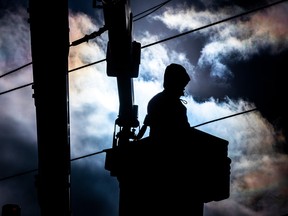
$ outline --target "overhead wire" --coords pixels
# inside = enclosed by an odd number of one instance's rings
[[[138,14],[133,16],[133,22],[137,21],[151,14],[172,0],[168,0],[155,6],[142,12]],[[8,72],[1,75],[0,74],[0,78],[4,77],[5,76],[13,73],[23,68],[32,64],[32,60],[31,62],[24,65],[20,67]],[[103,59],[96,62],[91,63],[81,67],[73,69],[67,72],[73,72],[71,71],[82,69],[83,67],[87,67],[95,64],[100,63],[106,60],[107,59]],[[148,11],[152,11],[143,16],[134,20],[136,17],[148,12]],[[77,41],[73,41],[70,46],[72,45]],[[88,36],[90,35],[86,35],[86,37]],[[88,40],[87,38],[86,40]],[[26,87],[25,85],[24,87]]]
[[[1,78],[8,75],[20,70],[21,69],[26,67],[32,64],[32,62],[31,62],[29,63],[28,63],[11,71],[5,73],[0,75],[0,79]]]
[[[228,18],[197,28],[177,35],[163,39],[158,41],[141,47],[142,48],[140,49],[149,47],[165,41],[173,39],[205,28],[224,22],[237,18],[241,16],[249,14],[262,9],[270,7],[283,2],[288,1],[286,0],[281,0],[276,2],[254,9],[248,11]],[[239,113],[213,120],[200,124],[191,127],[193,127],[193,128],[201,126],[205,124],[211,123],[217,121],[243,114],[257,110],[257,108],[256,108],[249,110]],[[0,177],[0,181],[3,181],[12,178],[31,173],[36,171],[39,169],[33,169],[27,171],[21,172],[17,174],[1,178]],[[106,60],[107,59],[103,59],[96,62],[91,63],[68,71],[68,72],[72,72],[95,64],[100,63]],[[78,160],[83,158],[92,156],[97,154],[106,152],[106,150],[102,150],[102,151],[97,152],[82,156],[77,158],[71,159],[71,161]],[[34,83],[30,83],[25,85],[3,92],[1,92],[0,95],[6,93],[10,92],[14,90],[28,86],[33,84]],[[19,68],[4,74],[0,76],[0,78],[16,71],[33,63],[31,62]]]
[[[173,0],[167,0],[167,1],[153,7],[138,14],[134,16],[133,17],[133,22],[135,22],[153,13],[162,7],[169,2]],[[141,15],[145,13],[148,13],[146,14],[144,15],[136,19],[135,19],[136,17]],[[146,12],[150,11],[149,13]]]
[[[261,10],[284,2],[288,0],[282,0],[269,4],[250,10],[246,12],[241,13],[231,17],[217,21],[213,23],[205,25],[201,27],[190,30],[173,36],[165,38],[161,40],[142,46],[141,45],[141,49],[143,49],[157,44],[183,36],[203,29],[206,28],[234,19],[257,11],[260,10]],[[106,61],[106,59],[102,59],[92,63],[75,68],[68,71],[68,73],[85,68],[90,66],[96,64]],[[30,83],[25,85],[3,92],[0,92],[0,95],[19,89],[33,84],[34,83]],[[19,68],[5,74],[6,75],[11,74],[11,73],[16,71],[20,68],[22,68],[28,65],[32,64],[32,62],[29,63],[20,67]],[[163,3],[162,4],[169,2],[167,1]]]
[[[239,115],[240,115],[254,111],[258,110],[256,109],[258,108],[252,108],[254,109],[244,111],[242,112],[227,116],[221,118],[215,119],[211,121],[205,122],[201,124],[196,125],[191,127],[192,128],[200,127],[200,126],[211,123],[217,121],[233,117]],[[0,178],[0,181],[2,181],[13,178],[28,174],[38,171],[38,169],[33,169],[26,171],[22,172],[12,175]],[[81,156],[74,158],[70,160],[71,162],[77,160],[92,156],[102,153],[106,153],[109,149],[106,149],[96,152]]]
[[[184,35],[189,34],[196,31],[202,30],[202,29],[210,27],[221,23],[226,22],[231,20],[248,14],[264,9],[275,5],[284,2],[288,0],[280,0],[280,1],[265,5],[248,11],[235,15],[231,17],[226,18],[212,23],[205,25],[201,27],[190,30],[176,35],[174,36],[169,37],[158,41],[141,47],[142,48],[146,48],[172,39],[183,36]]]
[[[0,178],[0,181],[2,181],[13,178],[28,174],[38,171],[38,169],[36,168],[34,169],[33,169],[25,171],[12,175]],[[107,151],[105,148],[104,150],[103,150],[89,154],[82,156],[71,159],[70,161],[73,161],[81,159],[92,156],[98,154],[103,153]]]
[[[21,86],[16,87],[12,89],[7,90],[3,92],[0,92],[0,95],[2,95],[13,91],[16,90],[23,88],[28,86],[33,85],[33,81],[32,83],[25,84]]]
[[[235,116],[244,114],[250,112],[255,111],[258,109],[256,108],[252,108],[254,109],[244,111],[242,112],[227,116],[220,118],[205,122],[206,123],[202,123],[191,127],[194,128],[199,127],[204,125],[207,124],[217,121],[224,120],[222,119],[230,118]]]

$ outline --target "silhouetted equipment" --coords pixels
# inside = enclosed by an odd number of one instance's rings
[[[2,206],[2,216],[21,216],[21,209],[19,205],[15,204],[6,204]]]
[[[138,77],[139,68],[141,52],[141,44],[133,40],[132,35],[132,23],[133,19],[132,13],[130,9],[129,1],[125,0],[120,0],[116,1],[111,0],[107,0],[103,2],[105,24],[109,31],[108,32],[109,39],[107,49],[107,75],[117,77],[127,77],[132,78]]]
[[[44,5],[42,1],[36,0],[29,0],[29,15],[33,69],[33,84],[34,94],[33,94],[36,110],[38,153],[38,174],[36,177],[36,186],[41,216],[49,216],[54,215],[71,216],[70,203],[70,145],[69,124],[68,69],[69,40],[68,9],[68,1],[63,1],[53,4],[49,3]]]
[[[84,37],[72,42],[70,45],[71,46],[75,46],[80,44],[84,42],[88,42],[89,40],[99,36],[104,32],[107,30],[106,26],[104,26],[99,29],[99,30],[92,33],[88,35],[85,35]]]
[[[109,39],[107,49],[107,76],[117,77],[118,90],[120,105],[118,119],[116,120],[116,124],[121,127],[121,136],[126,140],[133,136],[133,132],[131,129],[139,126],[137,111],[138,113],[138,106],[134,104],[133,78],[137,77],[139,68],[140,60],[141,47],[140,43],[133,41],[132,34],[132,13],[131,13],[129,1],[125,0],[103,0],[103,5],[105,25],[108,30],[108,35]]]
[[[114,131],[112,148],[106,151],[105,169],[109,171],[111,175],[118,178],[120,191],[119,216],[170,215],[184,215],[203,216],[203,203],[211,201],[218,201],[229,197],[230,166],[231,160],[227,155],[228,145],[227,141],[198,130],[191,128],[191,139],[187,140],[187,145],[179,145],[175,144],[173,149],[169,148],[158,147],[157,143],[152,143],[149,137],[138,140],[135,131],[139,125],[137,113],[137,107],[134,103],[133,78],[137,77],[140,63],[140,54],[141,44],[132,40],[132,15],[128,0],[102,0],[104,13],[105,25],[108,30],[109,41],[107,47],[107,76],[117,77],[119,100],[120,104],[118,117],[115,122],[115,126],[119,126],[119,132]]]
[[[125,215],[149,215],[151,212],[163,215],[178,211],[179,216],[182,214],[203,216],[203,203],[214,201],[219,201],[228,198],[230,194],[230,165],[231,161],[228,155],[228,141],[196,129],[192,128],[189,135],[190,138],[179,150],[176,142],[173,149],[169,148],[157,147],[157,143],[152,143],[149,136],[137,141],[132,141],[124,145],[115,147],[107,150],[105,168],[110,171],[111,175],[117,177],[122,193],[120,193],[120,216]]]

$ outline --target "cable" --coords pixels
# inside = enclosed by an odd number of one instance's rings
[[[106,149],[98,152],[97,152],[82,156],[72,159],[70,160],[73,161],[81,159],[92,156],[98,154],[106,152]]]
[[[133,17],[133,22],[135,22],[153,13],[162,7],[169,2],[173,0],[169,0],[153,7],[138,14],[134,16]],[[143,16],[138,18],[134,20],[134,18],[143,14],[149,11],[151,10],[153,10],[147,14],[143,15]]]
[[[29,63],[28,63],[24,65],[9,72],[5,73],[1,75],[0,74],[0,78],[4,77],[5,76],[15,72],[25,67],[30,65],[31,64],[33,63],[31,62]]]
[[[282,1],[275,2],[271,4],[263,6],[259,8],[254,9],[247,12],[246,12],[233,16],[232,17],[221,20],[214,23],[209,24],[189,31],[172,36],[158,41],[154,42],[153,43],[142,46],[141,45],[141,49],[142,49],[158,44],[175,38],[180,37],[187,34],[212,26],[218,24],[232,19],[237,18],[243,15],[247,15],[248,14],[256,11],[262,9],[287,1],[288,0],[280,0]],[[92,63],[88,65],[82,66],[69,71],[70,72],[89,66],[93,64],[99,63],[104,61],[107,59],[103,59],[96,62]]]
[[[158,44],[175,38],[180,37],[187,34],[203,29],[220,23],[231,20],[232,19],[237,18],[241,16],[246,15],[253,12],[269,7],[286,1],[288,0],[282,0],[266,5],[265,5],[259,8],[253,9],[247,12],[242,13],[228,18],[218,21],[214,23],[209,24],[195,29],[173,36],[157,41],[153,43],[142,46],[141,49],[142,49]],[[103,60],[99,60],[99,61],[75,68],[67,72],[72,72],[86,67],[90,66],[94,64],[100,63],[106,60],[107,59],[101,59]],[[32,62],[29,63],[17,69],[7,73],[5,75],[9,74],[32,63]],[[0,95],[17,89],[19,88],[14,88],[16,89],[9,90],[5,92],[0,93]],[[0,77],[1,78],[4,75],[0,76]],[[162,3],[163,4],[166,2]],[[30,85],[32,84],[27,84]],[[26,86],[21,86],[24,87]]]
[[[249,110],[238,113],[224,117],[210,121],[197,125],[193,126],[192,128],[198,127],[204,125],[204,124],[208,124],[213,122],[221,120],[243,114],[257,110],[257,108],[255,108],[250,110]],[[34,169],[26,171],[17,174],[1,178],[0,177],[0,181],[3,181],[12,178],[20,176],[34,172],[38,170],[39,169]],[[81,159],[92,156],[98,154],[107,152],[110,149],[104,149],[104,150],[93,153],[78,157],[72,159],[69,161],[73,161]]]
[[[243,114],[257,110],[257,108],[255,108],[250,110],[249,110],[241,112],[242,113],[237,113],[232,115],[220,118],[213,120],[200,124],[193,126],[191,127],[194,128],[207,124],[217,121],[232,117]]]
[[[23,88],[29,86],[34,84],[32,83],[34,82],[30,83],[14,88],[3,92],[0,92],[0,96],[1,95],[11,92],[15,90],[17,90],[21,88]],[[91,63],[80,67],[76,68],[73,69],[68,71],[69,72],[73,72],[73,71],[81,69],[95,64],[100,63],[106,60],[107,59],[104,59],[100,60],[96,62]],[[15,72],[15,71],[16,70],[12,71]]]
[[[91,63],[83,66],[80,66],[80,67],[69,70],[68,73],[81,69],[92,65],[100,63],[106,60],[107,59],[104,59],[100,60],[96,62]]]
[[[1,178],[0,177],[0,181],[2,181],[13,178],[28,174],[34,172],[35,172],[39,169],[31,169],[33,170],[23,171],[25,172],[20,172],[20,173],[5,177]]]
[[[10,92],[15,90],[29,86],[33,84],[34,83],[30,83],[23,85],[9,90],[2,92],[0,92],[0,95],[2,95]]]
[[[247,12],[236,15],[219,21],[214,23],[203,26],[199,28],[195,29],[164,39],[141,47],[141,49],[144,48],[169,40],[197,31],[229,20],[248,14],[256,11],[262,9],[281,3],[286,1],[288,0],[280,0],[282,1],[275,2],[261,7],[256,9],[251,10]],[[209,121],[208,122],[193,126],[193,128],[197,127],[220,120],[232,117],[238,115],[257,110],[257,108],[254,108],[254,109],[246,111],[236,114],[228,116],[222,118]],[[2,178],[0,178],[0,182],[1,181],[11,178],[37,171],[39,169],[32,169],[34,170],[27,171],[10,176]],[[82,69],[82,68],[90,66],[94,64],[100,63],[106,60],[107,59],[103,59],[96,62],[73,69],[67,72],[72,72],[76,70]],[[103,150],[102,151],[83,156],[76,158],[72,159],[71,161],[77,160],[97,154],[102,153],[107,151]],[[3,92],[1,92],[0,95],[28,86],[33,84],[34,83],[30,83],[25,85]],[[27,64],[14,70],[4,74],[0,76],[0,78],[12,73],[18,70],[31,64],[33,63],[31,62]],[[170,1],[165,1],[167,2],[162,3],[162,4],[166,3],[165,4],[169,2]]]
[[[286,0],[282,0],[277,2],[276,2],[266,5],[262,6],[258,8],[247,11],[248,12],[241,13],[237,15],[221,20],[204,26],[188,31],[171,37],[166,38],[156,42],[140,47],[142,48],[146,48],[150,46],[156,45],[156,44],[164,42],[181,36],[191,33],[195,31],[198,31],[205,28],[222,23],[239,17],[255,12],[259,10],[261,10],[265,8],[270,7],[283,2],[288,1]]]
[[[2,181],[13,178],[24,175],[32,173],[38,171],[38,169],[34,168],[36,169],[27,170],[29,171],[20,172],[20,173],[5,177],[1,178],[0,177],[0,181]],[[69,161],[73,161],[81,159],[87,157],[102,153],[107,151],[107,149],[97,152],[82,156],[72,159]]]

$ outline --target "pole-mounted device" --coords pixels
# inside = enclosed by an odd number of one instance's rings
[[[113,77],[117,78],[118,91],[120,104],[119,107],[119,114],[115,124],[121,128],[117,138],[117,144],[124,143],[135,136],[134,132],[135,128],[139,126],[138,117],[138,106],[134,104],[134,95],[133,78],[138,77],[138,73],[140,61],[141,44],[133,40],[132,33],[132,13],[130,7],[129,0],[103,0],[102,2],[104,14],[105,26],[108,30],[108,37],[109,39],[107,47],[106,59],[107,63],[107,75]],[[116,145],[116,139],[114,143]]]

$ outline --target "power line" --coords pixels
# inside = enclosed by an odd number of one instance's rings
[[[33,169],[31,170],[30,170],[22,172],[9,176],[1,178],[0,177],[0,181],[2,181],[13,178],[28,174],[32,173],[37,171],[39,169]]]
[[[243,114],[257,110],[257,108],[256,108],[249,110],[238,113],[231,115],[220,118],[210,121],[200,124],[196,125],[191,128],[193,128],[201,126],[205,124],[208,124],[217,121],[232,117]],[[5,177],[1,178],[0,177],[0,181],[2,181],[13,178],[17,177],[34,172],[35,172],[39,169],[32,169],[27,171],[21,172],[20,173]],[[82,156],[74,158],[69,161],[72,161],[79,160],[88,157],[93,156],[98,154],[107,152],[108,149],[104,149],[104,150],[96,152]]]
[[[153,7],[138,14],[134,16],[133,16],[133,22],[137,21],[153,13],[162,7],[169,2],[173,0],[169,0],[165,2],[164,2]],[[139,16],[147,12],[150,11],[149,13],[142,16],[136,19],[134,19],[135,18],[138,16]]]
[[[2,92],[0,92],[0,96],[1,95],[11,92],[15,90],[19,90],[18,89],[26,87],[31,85],[34,83],[30,83],[23,85],[9,90]]]
[[[28,174],[38,171],[38,169],[34,168],[36,169],[33,169],[25,171],[12,175],[6,177],[0,178],[0,181],[2,181],[13,178]],[[106,150],[103,150],[101,151],[89,154],[75,158],[74,158],[69,161],[73,161],[81,159],[92,156],[98,154],[106,152]]]
[[[288,0],[284,0],[263,6],[257,9],[254,9],[247,12],[230,17],[214,23],[203,26],[199,28],[188,31],[171,37],[166,38],[161,40],[141,47],[142,48],[140,49],[145,48],[176,38],[202,29],[207,28],[211,26],[237,18],[241,16],[246,15],[265,8],[287,1]],[[197,125],[193,126],[193,128],[197,127],[217,121],[243,114],[257,110],[257,108],[254,108],[254,109],[246,111],[232,115],[217,119],[213,120]],[[34,169],[22,172],[21,172],[17,174],[1,178],[0,177],[0,181],[2,181],[16,177],[17,177],[31,173],[35,172],[39,169]],[[18,68],[1,75],[0,74],[0,78],[13,73],[25,67],[29,66],[33,62],[30,62]],[[102,150],[102,151],[97,152],[86,155],[72,159],[70,160],[73,161],[78,160],[98,154],[106,152],[106,150]],[[68,71],[68,72],[72,72],[92,65],[100,63],[106,60],[107,59],[103,59],[89,64]],[[6,92],[1,92],[0,95],[16,90],[22,88],[26,87],[33,84],[34,83],[28,83],[30,84],[23,85],[16,88],[5,91]],[[141,17],[135,20],[136,21],[144,17]],[[168,2],[170,1],[166,1],[166,3]],[[159,6],[158,8],[155,9],[159,9]]]
[[[197,28],[177,35],[163,39],[158,41],[141,47],[141,49],[144,48],[151,46],[182,36],[211,26],[234,19],[247,14],[252,13],[259,10],[287,1],[288,0],[280,0],[282,1],[275,2],[255,9],[236,15],[216,22]],[[193,128],[224,119],[236,116],[236,115],[245,114],[245,113],[257,110],[257,108],[250,110],[239,113],[221,118],[219,119],[212,120],[198,125],[193,126]],[[37,169],[27,171],[23,172],[10,176],[2,178],[0,178],[0,182],[1,181],[11,178],[23,175],[33,172],[37,171]],[[103,59],[98,61],[76,68],[68,71],[68,72],[72,72],[95,64],[100,63],[106,60],[107,59]],[[17,71],[33,63],[31,62],[16,69],[6,73],[0,76],[0,78]],[[0,95],[19,89],[34,84],[32,83],[28,83],[30,84],[23,85],[13,89],[5,91],[6,92],[1,92]],[[71,161],[77,160],[97,154],[105,152],[105,150],[102,150],[102,151],[90,154],[76,158],[72,159]],[[169,2],[170,1],[167,1],[161,4],[160,3],[161,6]],[[158,6],[154,6],[157,8],[155,9],[159,9],[159,5]],[[145,13],[146,11],[142,12]]]
[[[265,5],[260,7],[234,16],[218,21],[201,27],[185,32],[166,38],[149,44],[142,46],[141,49],[142,49],[161,43],[175,38],[180,37],[184,35],[210,27],[236,18],[255,12],[259,10],[261,10],[284,2],[288,0],[281,0],[267,5]],[[72,72],[77,70],[82,69],[89,66],[100,63],[105,61],[107,59],[103,59],[98,61],[69,70],[68,72]],[[19,89],[30,85],[34,83],[30,83],[30,84],[25,85],[9,90],[4,92],[0,92],[0,95]],[[4,74],[5,75],[0,76],[0,78],[11,73],[16,71],[33,63],[31,62],[19,68]],[[168,2],[170,1],[165,1],[167,2],[161,3],[163,4]]]
[[[166,38],[158,41],[141,47],[142,48],[144,48],[155,45],[159,43],[161,43],[175,38],[180,37],[184,35],[189,34],[193,32],[201,30],[205,28],[211,27],[211,26],[219,24],[236,18],[252,13],[257,11],[260,10],[270,7],[283,2],[288,1],[286,0],[282,0],[277,2],[276,2],[266,5],[260,7],[255,9],[250,10],[246,12],[241,13],[225,19],[223,19],[219,21],[213,22],[215,23],[208,24],[198,28],[184,32],[177,35]]]
[[[77,40],[72,42],[70,45],[71,46],[76,46],[84,42],[88,42],[89,40],[94,39],[94,38],[99,36],[103,33],[108,30],[108,27],[105,25],[98,30],[99,31],[94,31],[94,32],[88,35],[87,34],[83,37]],[[154,12],[163,6],[171,0],[169,0],[165,2],[153,7],[141,13],[134,16],[132,17],[134,18],[138,16],[151,10],[152,10],[151,12],[147,14],[146,14],[141,17],[137,19],[134,19],[133,22],[137,21]],[[151,9],[155,9],[153,10]]]
[[[77,68],[72,69],[68,71],[69,73],[77,70],[82,69],[89,66],[100,63],[105,61],[107,59],[103,59],[98,61],[82,66],[81,66]]]
[[[233,117],[239,115],[243,114],[257,110],[257,108],[256,108],[249,110],[238,113],[224,117],[213,120],[200,124],[194,126],[191,128],[194,128],[207,124],[217,121],[222,120],[224,119]]]
[[[287,1],[288,0],[280,0],[282,1],[274,2],[274,3],[259,7],[259,8],[254,9],[247,12],[241,13],[237,15],[221,20],[214,23],[209,24],[192,30],[182,33],[166,38],[149,44],[140,47],[142,49],[158,44],[175,38],[180,37],[187,34],[207,28],[214,25],[220,24],[220,23],[228,21],[250,13],[255,12],[258,10],[260,10],[268,7],[273,6],[280,3]],[[87,67],[93,64],[99,63],[104,61],[107,59],[103,59],[93,63],[86,65],[82,66],[69,71],[70,72]]]
[[[8,72],[1,75],[0,74],[0,78],[1,78],[5,76],[15,72],[19,70],[32,64],[32,62],[31,62],[29,63],[28,63],[20,67]]]
[[[143,14],[151,10],[153,10],[153,11],[135,20],[132,21],[136,21],[143,18],[148,15],[154,12],[172,0],[169,0],[153,7],[138,14],[132,17],[134,18]],[[87,41],[91,38],[98,36],[106,30],[106,28],[104,27],[99,29],[99,32],[95,32],[90,35],[86,35],[82,40]],[[23,68],[32,64],[32,60],[31,62],[24,65],[20,67],[8,72],[1,75],[0,74],[0,78],[4,77],[5,76],[13,73]],[[92,63],[87,65],[88,66],[99,63],[106,60],[107,59],[104,59],[97,62]],[[76,45],[78,40],[72,42],[70,46],[74,46]],[[84,67],[84,66],[77,68],[80,69]],[[69,72],[71,72],[77,69],[74,69]],[[8,90],[6,93],[9,92]],[[21,86],[20,88],[22,88]],[[15,88],[14,90],[16,90]]]

